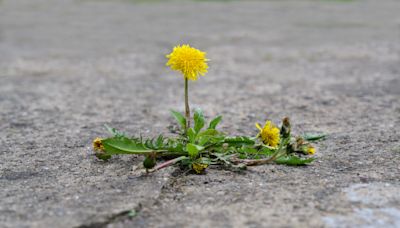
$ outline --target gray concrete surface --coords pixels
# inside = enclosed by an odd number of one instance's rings
[[[17,0],[1,0],[0,8],[0,227],[350,227],[399,227],[400,219],[400,59],[400,2],[395,0],[315,1],[174,1]],[[211,62],[209,74],[191,85],[191,107],[201,107],[208,116],[224,114],[222,129],[232,134],[255,134],[254,122],[270,118],[277,122],[284,116],[291,116],[295,133],[310,132],[326,132],[330,137],[318,144],[317,161],[310,166],[297,168],[275,165],[252,168],[242,174],[218,169],[209,169],[206,175],[186,175],[173,168],[148,176],[139,176],[136,169],[142,158],[131,156],[116,156],[105,164],[92,157],[91,142],[96,136],[107,137],[102,125],[107,124],[136,135],[153,136],[161,132],[168,133],[167,126],[173,121],[167,112],[171,108],[183,110],[182,79],[166,68],[164,55],[177,43],[189,43],[207,52]],[[135,216],[127,216],[134,209]]]

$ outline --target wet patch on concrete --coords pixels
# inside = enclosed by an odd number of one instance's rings
[[[364,228],[371,227],[387,227],[394,228],[400,226],[400,185],[385,183],[376,182],[378,183],[354,184],[347,188],[343,191],[345,195],[344,200],[350,201],[353,208],[353,211],[344,215],[332,215],[324,217],[323,220],[327,227],[360,227]]]

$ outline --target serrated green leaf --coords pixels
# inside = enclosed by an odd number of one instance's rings
[[[242,156],[239,157],[242,159],[260,159],[272,156],[276,151],[276,150],[265,148],[264,147],[260,149],[255,148],[254,145],[241,145],[243,146],[235,150],[234,151],[233,149],[234,153],[238,153],[242,155]]]
[[[265,156],[270,156],[276,152],[276,150],[271,148],[265,147],[263,147],[259,152],[259,153],[264,155]]]
[[[302,158],[292,155],[288,156],[279,157],[279,158],[274,161],[279,164],[283,164],[293,166],[299,166],[308,164],[315,160],[314,158]]]
[[[194,143],[196,138],[196,133],[194,129],[193,128],[189,128],[187,131],[187,135],[189,142]]]
[[[156,138],[156,143],[155,144],[157,148],[161,148],[164,144],[164,139],[163,135],[159,135],[157,139]]]
[[[168,148],[168,146],[167,142],[165,142],[163,135],[160,135],[156,138],[148,139],[144,140],[144,146],[149,149],[155,149],[155,150]],[[139,143],[143,142],[143,140],[144,139],[140,138],[136,140]]]
[[[119,131],[114,128],[112,128],[105,124],[104,126],[109,133],[116,137],[125,137],[125,134]]]
[[[214,136],[209,139],[210,143],[216,144],[220,144],[224,143],[225,136],[223,135],[216,135]]]
[[[170,110],[170,111],[172,115],[176,120],[181,128],[182,132],[186,127],[186,119],[181,113],[174,110]]]
[[[204,147],[202,146],[190,143],[189,142],[186,146],[186,150],[187,150],[190,157],[195,158],[197,157],[200,151],[204,149]]]
[[[184,148],[185,148],[184,144],[182,142],[171,139],[168,140],[168,145],[167,147],[169,152],[184,152]]]
[[[230,145],[236,145],[234,146],[243,145],[253,145],[255,144],[255,140],[253,138],[241,136],[236,136],[238,137],[225,137],[224,142],[224,143],[228,143]]]
[[[256,149],[251,147],[242,146],[242,147],[238,149],[238,152],[251,154],[255,154],[259,153],[259,150]]]
[[[147,148],[152,148],[153,146],[153,141],[155,140],[151,139],[147,139],[146,141],[145,139],[144,146]]]
[[[205,123],[205,121],[203,113],[201,109],[196,109],[194,113],[194,129],[196,133],[200,132],[200,130],[204,127]]]
[[[153,152],[161,152],[166,150],[156,150],[147,148],[146,146],[137,139],[131,139],[124,137],[112,137],[114,138],[109,138],[102,140],[102,143],[104,147],[105,152],[110,155],[113,154],[147,154]]]
[[[215,160],[217,160],[221,161],[226,164],[231,164],[230,160],[231,158],[232,157],[236,155],[221,153],[212,153],[212,155],[216,157]]]
[[[322,140],[326,138],[327,134],[320,134],[304,133],[306,134],[302,135],[302,138],[308,141],[315,141]]]
[[[214,144],[224,138],[222,135],[222,133],[214,129],[208,129],[206,130],[201,132],[197,134],[196,139],[197,143],[202,146],[208,143],[210,143]]]
[[[205,136],[199,137],[197,137],[197,144],[203,146],[209,142],[212,137],[213,136],[206,135]]]
[[[216,127],[220,122],[222,120],[222,116],[218,116],[214,118],[210,123],[208,129],[216,129]]]
[[[100,159],[106,161],[110,159],[111,157],[111,155],[103,153],[96,153],[95,156]]]
[[[207,157],[201,157],[197,159],[196,162],[209,165],[212,163],[211,159]]]
[[[214,129],[207,129],[207,130],[199,132],[197,135],[198,138],[204,136],[214,136],[220,134],[220,132]]]

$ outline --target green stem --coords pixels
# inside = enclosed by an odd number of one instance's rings
[[[190,127],[190,110],[189,105],[188,88],[188,80],[189,79],[185,78],[185,111],[186,121],[185,132],[187,132],[187,131]]]

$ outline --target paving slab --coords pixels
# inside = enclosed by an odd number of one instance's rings
[[[400,50],[400,2],[393,0],[318,1],[314,0],[284,1],[189,1],[19,0],[1,0],[0,8],[0,227],[351,227],[398,227],[400,221]],[[174,121],[169,115],[169,109],[183,110],[183,80],[165,67],[165,55],[177,43],[189,43],[206,52],[211,60],[209,74],[189,86],[192,107],[201,107],[208,117],[220,114],[224,116],[221,129],[234,135],[256,135],[255,122],[263,122],[267,117],[278,123],[283,116],[291,117],[294,133],[323,132],[329,135],[326,140],[317,144],[317,160],[307,167],[291,167],[276,165],[253,167],[242,174],[212,167],[205,175],[186,174],[172,167],[150,175],[138,175],[142,158],[134,156],[116,156],[107,162],[96,160],[90,145],[94,137],[107,137],[103,125],[107,124],[134,135],[154,136],[160,133],[170,134],[167,127]]]

